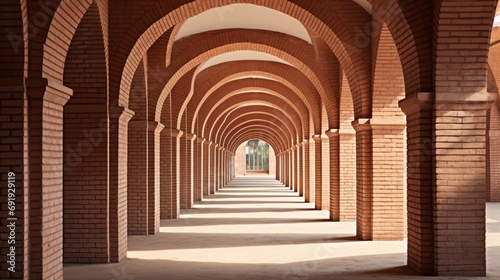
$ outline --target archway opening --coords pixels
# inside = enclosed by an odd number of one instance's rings
[[[266,141],[260,140],[249,140],[242,143],[236,151],[235,162],[235,176],[276,176],[276,158],[274,150]]]

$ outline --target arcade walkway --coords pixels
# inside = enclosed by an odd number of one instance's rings
[[[385,242],[357,241],[355,237],[355,224],[351,222],[336,223],[328,221],[328,211],[315,211],[314,207],[270,177],[239,177],[215,195],[209,197],[190,210],[183,211],[180,219],[162,221],[160,234],[153,236],[129,236],[128,258],[119,264],[93,265],[64,265],[64,279],[174,279],[178,280],[187,279],[275,279],[290,280],[351,279],[422,279],[426,277],[412,276],[406,269],[406,242]],[[500,203],[488,203],[487,238],[488,278],[473,278],[478,279],[500,279]],[[448,277],[435,277],[434,279],[452,279]]]

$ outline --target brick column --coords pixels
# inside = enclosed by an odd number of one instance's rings
[[[313,137],[315,148],[315,175],[316,179],[315,198],[316,210],[329,210],[330,186],[330,169],[329,164],[330,158],[329,141],[330,141],[326,135],[316,135]]]
[[[134,114],[130,109],[119,107],[111,107],[109,115],[110,116],[109,125],[109,246],[110,262],[119,262],[126,258],[127,250],[127,180],[127,175],[128,133],[128,123]]]
[[[281,157],[280,155],[276,155],[276,179],[279,181],[281,181],[281,172],[280,168],[281,164]]]
[[[179,178],[180,170],[180,138],[183,134],[182,131],[174,129],[164,129],[162,135],[161,144],[161,174],[162,178],[161,182],[160,199],[160,215],[161,219],[178,219],[180,212],[180,190],[179,186],[180,182]]]
[[[216,173],[215,175],[216,169],[215,167],[216,163],[216,150],[218,145],[210,141],[211,145],[209,147],[209,155],[210,153],[209,162],[209,186],[210,194],[215,194],[216,188],[215,183],[215,179]]]
[[[303,150],[302,154],[303,154],[302,158],[303,166],[303,186],[304,184],[303,191],[303,195],[305,199],[306,202],[309,202],[310,186],[310,153],[309,140],[304,140],[303,143]]]
[[[402,122],[397,124],[395,119],[358,119],[352,123],[356,131],[357,149],[357,228],[358,239],[366,240],[402,240],[404,236],[404,190],[405,186],[404,179],[404,130],[406,125]]]
[[[286,152],[285,156],[286,158],[286,182],[287,182],[286,186],[292,190],[293,190],[293,183],[292,160],[291,158],[292,148],[289,148]]]
[[[332,181],[332,188],[335,188],[335,192],[331,192],[333,195],[331,203],[331,219],[334,221],[356,221],[356,136],[354,130],[350,130],[340,129],[331,131],[329,136],[335,138],[333,143],[329,142],[335,147],[338,147],[338,175],[338,182],[334,185]],[[336,152],[331,148],[332,153]],[[339,144],[334,144],[336,140]],[[333,159],[331,162],[334,163]]]
[[[148,208],[148,175],[148,140],[148,124],[147,120],[138,120],[132,119],[128,125],[128,169],[127,206],[127,222],[129,235],[148,235],[148,211],[145,210]]]
[[[486,152],[486,121],[487,111],[496,98],[496,94],[484,93],[459,94],[454,93],[419,93],[400,102],[401,107],[407,116],[408,132],[408,265],[422,274],[429,275],[449,276],[453,275],[486,276],[485,232],[486,172],[485,156]]]
[[[181,139],[180,146],[180,205],[181,209],[191,209],[194,203],[193,172],[193,143],[196,138],[194,134],[189,133],[185,133]]]
[[[223,166],[223,156],[224,148],[220,146],[219,146],[216,152],[217,154],[217,164],[216,166],[218,170],[216,172],[217,185],[217,190],[219,190],[223,188],[223,173],[224,175]]]
[[[148,143],[148,195],[148,234],[153,235],[159,233],[160,227],[160,137],[161,133],[164,128],[164,125],[160,123],[152,121],[148,123]]]
[[[294,165],[295,165],[294,161],[295,161],[294,157],[294,153],[293,151],[294,147],[291,147],[288,151],[287,156],[288,154],[288,180],[290,188],[290,190],[294,191],[295,189],[295,169]]]
[[[330,165],[330,173],[329,171],[330,179],[330,219],[334,221],[340,221],[341,204],[341,200],[340,195],[342,191],[340,177],[340,144],[339,129],[333,129],[326,132],[326,134],[329,138],[330,158],[329,157]]]
[[[303,153],[304,147],[303,143],[299,143],[298,145],[297,154],[297,178],[298,190],[299,196],[303,196],[304,194],[304,180],[303,157]]]
[[[489,130],[489,134],[487,140],[487,202],[500,202],[500,160],[498,160],[500,157],[500,117],[495,114],[495,120],[491,116],[488,122],[490,125]],[[493,107],[490,114],[493,115]],[[494,108],[497,114],[498,109]]]
[[[200,138],[195,138],[193,148],[193,197],[194,201],[201,201],[203,196],[202,181],[201,181],[203,169],[202,168],[202,153],[203,143],[204,139]]]
[[[312,137],[309,141],[309,186],[309,191],[306,195],[306,202],[315,202],[317,182],[316,184],[316,147],[315,142],[313,138]]]
[[[292,189],[294,192],[298,192],[299,190],[300,182],[299,184],[298,167],[298,146],[294,146],[292,149],[291,153],[292,161],[293,185]]]
[[[286,150],[283,154],[283,173],[284,185],[288,187],[289,186],[288,177],[288,155],[287,157],[288,152]]]
[[[30,217],[22,217],[21,195],[18,196],[16,214],[20,218],[16,224],[16,241],[29,248],[29,266],[30,276],[37,279],[57,279],[62,278],[63,244],[63,147],[63,107],[72,95],[72,90],[59,84],[54,84],[46,79],[26,79],[26,92],[28,99],[28,117],[29,163],[29,204],[23,204],[30,208],[25,210]],[[25,219],[29,219],[29,238],[23,235],[28,233],[23,231],[21,226],[26,224]],[[25,264],[17,262],[16,267],[27,269]],[[21,191],[21,186],[17,185]],[[5,248],[3,243],[1,248]]]
[[[25,112],[29,113],[26,102],[25,89],[22,80],[4,79],[0,88],[0,101],[2,105],[0,124],[2,147],[3,148],[0,159],[0,179],[2,182],[2,187],[0,190],[0,199],[3,201],[0,216],[0,244],[8,244],[10,229],[6,227],[9,223],[10,214],[3,208],[8,198],[9,189],[9,183],[14,183],[16,191],[16,210],[15,215],[17,219],[16,224],[16,273],[8,272],[9,265],[6,260],[0,264],[0,278],[7,279],[29,279],[29,223],[30,207],[29,194],[30,190],[29,177],[30,177],[29,168],[31,160],[41,161],[35,157],[31,159],[27,156],[30,152],[27,146],[29,142],[28,135],[29,134],[28,127],[29,115]]]
[[[203,170],[202,179],[202,183],[203,195],[209,195],[210,193],[210,180],[209,182],[210,172],[209,164],[210,160],[210,146],[212,142],[204,140],[202,146],[203,144],[203,149],[202,153],[203,157],[203,167],[202,165]]]

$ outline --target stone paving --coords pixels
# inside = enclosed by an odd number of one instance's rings
[[[153,236],[129,236],[128,258],[119,264],[93,265],[64,265],[64,279],[122,279],[126,280],[157,279],[193,280],[198,279],[269,279],[292,280],[349,279],[500,279],[500,203],[489,203],[487,215],[487,238],[488,278],[428,277],[416,276],[406,268],[406,241],[379,242],[359,241],[355,238],[355,222],[332,222],[328,220],[329,212],[314,210],[314,206],[278,182],[269,177],[243,177],[235,180],[215,195],[209,196],[190,210],[183,210],[180,220],[162,220],[160,234]]]

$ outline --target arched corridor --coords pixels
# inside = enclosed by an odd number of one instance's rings
[[[180,279],[191,272],[171,264],[202,261],[204,252],[212,256],[197,273],[223,272],[233,266],[262,276],[271,266],[257,269],[251,265],[261,251],[266,257],[281,253],[263,263],[284,265],[272,276],[279,279],[285,271],[298,271],[297,278],[362,277],[369,275],[499,277],[490,256],[497,254],[496,218],[494,214],[500,201],[500,106],[498,86],[500,66],[498,1],[426,0],[176,0],[4,0],[0,5],[0,154],[0,249],[0,279],[63,279],[98,264],[107,277],[131,264],[139,279],[141,270],[168,267]],[[363,247],[359,255],[324,256],[313,262],[309,253],[327,238],[335,252]],[[217,231],[222,229],[234,234],[214,247]],[[217,250],[232,250],[229,258],[212,254]],[[248,253],[238,257],[237,247],[248,247]],[[159,259],[147,257],[149,251],[158,251]],[[375,252],[387,248],[386,257]],[[244,223],[252,220],[266,223]]]

